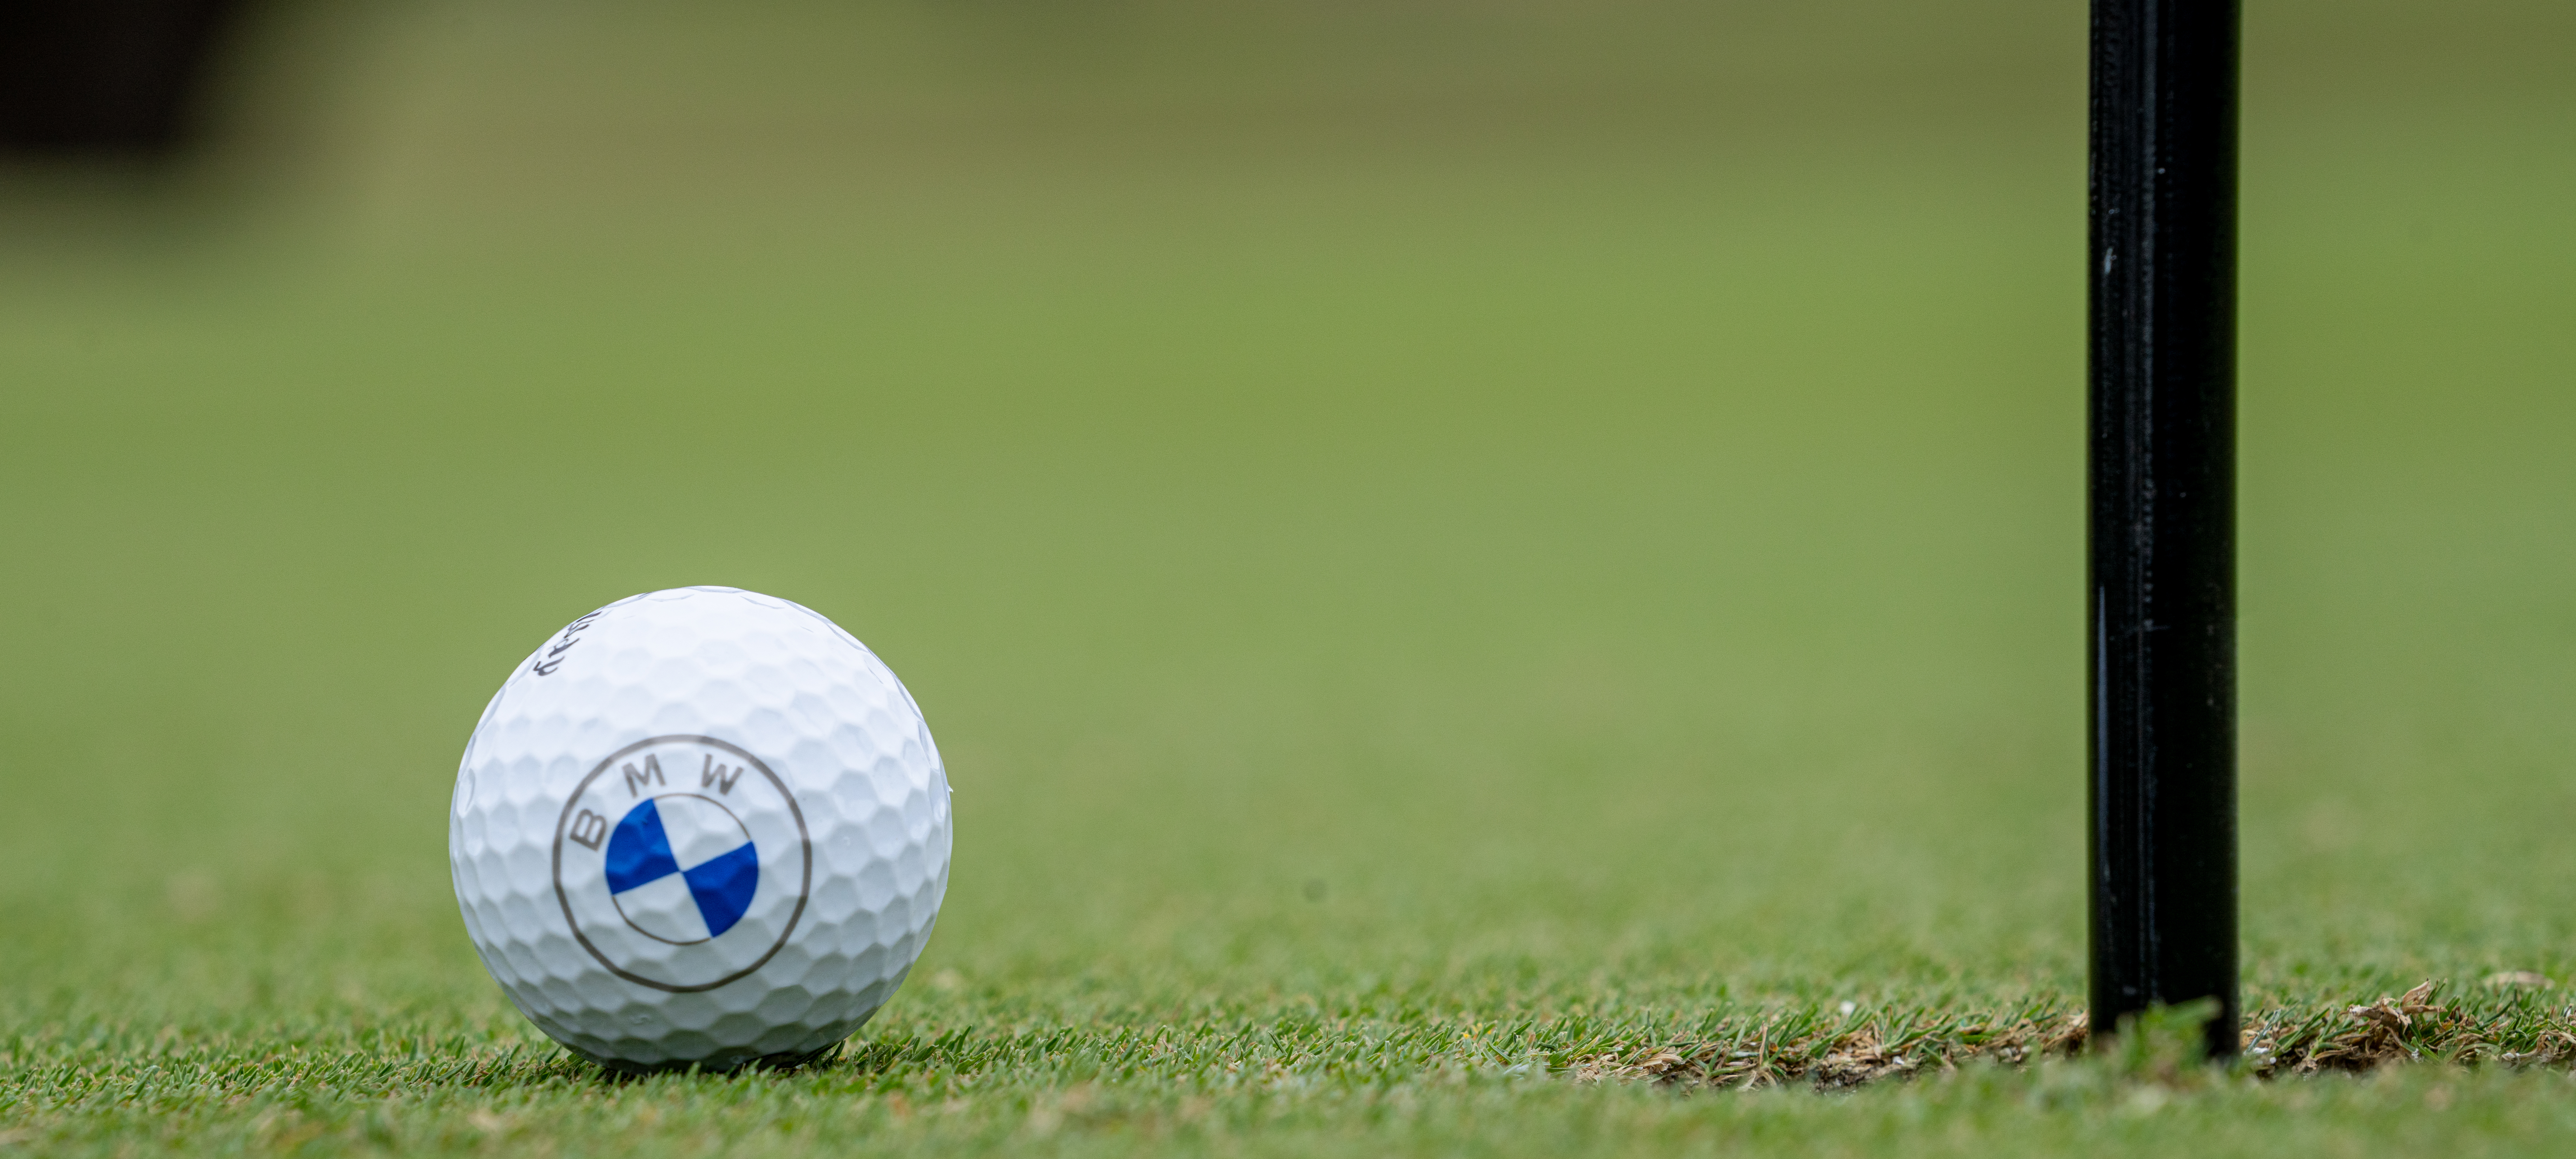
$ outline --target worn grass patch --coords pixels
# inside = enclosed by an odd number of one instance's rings
[[[1622,1046],[1553,1068],[1585,1081],[1624,1079],[1749,1089],[1782,1084],[1832,1089],[1950,1069],[1980,1061],[2017,1065],[2048,1056],[2076,1057],[2091,1044],[2091,1029],[2084,1011],[2043,1007],[1998,1019],[1946,1010],[1891,1012],[1790,1012],[1727,1026],[1717,1034]],[[2576,1058],[2576,1003],[2536,973],[2514,972],[2489,978],[2485,986],[2442,1001],[2443,984],[2430,979],[2404,994],[2356,1004],[2274,1008],[2247,1015],[2236,1069],[2261,1079],[2328,1072],[2360,1073],[2399,1062],[2519,1066],[2562,1064]]]

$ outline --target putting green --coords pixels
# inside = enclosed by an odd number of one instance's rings
[[[13,170],[0,198],[0,465],[8,613],[0,619],[0,1141],[65,1153],[217,1147],[655,1154],[925,1146],[1000,1152],[2137,1151],[2560,1149],[2576,1126],[2562,1069],[2395,1067],[2370,1078],[2162,1078],[2155,1058],[1934,1074],[2000,1027],[2053,1027],[2081,995],[2081,15],[1999,3],[1848,28],[1665,11],[1200,15],[1145,7],[703,11],[457,6],[371,24],[282,23],[242,141],[172,189]],[[2566,16],[2496,5],[2445,33],[2304,5],[2249,25],[2242,380],[2246,1007],[2286,1031],[2433,978],[2468,1055],[2544,1050],[2571,1026],[2569,989],[2484,983],[2500,971],[2576,975],[2572,578],[2570,93],[2534,56]],[[504,1004],[463,939],[444,869],[444,811],[462,739],[510,664],[568,619],[625,593],[692,582],[774,591],[834,616],[904,674],[948,757],[959,832],[948,908],[915,976],[842,1063],[798,1074],[611,1083],[566,1060]],[[1701,1092],[1641,1075],[1706,1076],[1765,1033],[1795,1068],[1874,1042],[1889,1080],[1850,1098]]]

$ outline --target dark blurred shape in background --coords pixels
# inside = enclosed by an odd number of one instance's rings
[[[167,157],[183,151],[203,126],[210,61],[245,6],[241,0],[14,0],[0,7],[0,148],[13,153],[48,156]]]

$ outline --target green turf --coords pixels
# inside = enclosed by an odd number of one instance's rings
[[[2576,1024],[2576,990],[2482,984],[2500,970],[2576,976],[2574,459],[2574,98],[2545,51],[2571,33],[2556,7],[2486,3],[2434,20],[2392,4],[2266,5],[2249,26],[2243,440],[2246,999],[2280,1024],[2356,1028],[2341,1008],[2442,978],[2447,1063],[2348,1077],[2169,1076],[2155,1060],[1941,1067],[1986,1034],[2071,1013],[2081,993],[2081,16],[2059,4],[1891,6],[1795,17],[1633,1],[1600,7],[891,5],[722,19],[681,6],[458,6],[281,23],[231,149],[177,182],[16,169],[0,188],[0,1149],[632,1154],[930,1148],[1001,1153],[2559,1153],[2576,1137],[2576,1089],[2562,1067],[2503,1064]],[[613,1082],[567,1060],[508,1009],[467,948],[446,883],[443,811],[464,733],[510,663],[569,618],[627,592],[709,581],[795,597],[868,639],[920,697],[957,784],[957,861],[939,931],[913,979],[839,1063],[799,1074]],[[1760,1033],[1795,1040],[1766,1066],[1874,1040],[1922,1071],[1838,1096],[1650,1082],[1659,1051],[1731,1050]]]

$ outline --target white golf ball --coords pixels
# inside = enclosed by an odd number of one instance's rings
[[[549,1035],[585,1058],[620,1069],[725,1068],[759,1060],[790,1064],[825,1051],[863,1025],[898,988],[928,939],[947,882],[952,824],[945,770],[916,704],[892,672],[858,640],[802,605],[735,589],[702,586],[632,596],[582,617],[548,640],[510,676],[485,710],[462,759],[450,817],[451,873],[466,927],[482,960],[516,1007]]]

